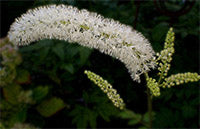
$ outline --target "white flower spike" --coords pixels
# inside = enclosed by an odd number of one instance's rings
[[[32,42],[37,41],[43,39],[55,39],[64,40],[73,43],[75,42],[83,46],[97,49],[101,52],[109,55],[118,59],[125,64],[130,73],[133,80],[140,81],[140,74],[148,71],[156,65],[153,60],[154,56],[154,52],[150,44],[146,38],[140,33],[132,29],[132,27],[125,25],[111,19],[106,18],[96,13],[92,13],[84,9],[80,10],[74,7],[65,5],[48,5],[50,6],[45,6],[34,9],[29,10],[19,18],[18,17],[11,26],[8,36],[10,40],[17,45],[28,45]]]

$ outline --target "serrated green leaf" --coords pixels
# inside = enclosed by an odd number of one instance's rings
[[[72,64],[65,64],[61,66],[62,68],[63,69],[64,69],[72,74],[74,73],[74,68]]]
[[[147,111],[143,116],[143,121],[147,123],[149,122],[149,113]],[[155,113],[156,112],[152,112],[152,117],[154,120]]]
[[[17,104],[18,102],[17,96],[20,94],[21,88],[19,85],[9,85],[11,86],[7,86],[3,88],[3,94],[6,100],[12,104]]]
[[[84,128],[88,127],[87,126],[87,117],[82,117],[82,120],[81,117],[79,117],[79,120],[77,122],[77,128],[81,128],[79,129]]]
[[[102,112],[99,112],[100,116],[106,121],[109,122],[110,120],[110,119],[107,115]]]
[[[181,109],[182,109],[182,111],[183,117],[188,118],[192,118],[196,113],[197,115],[197,111],[199,111],[190,105],[183,105]]]
[[[57,75],[56,71],[54,70],[52,71],[47,71],[47,73],[46,73],[49,78],[56,83],[60,85],[61,84],[61,80],[60,79]]]
[[[83,98],[86,103],[89,101],[89,94],[88,96],[87,92],[83,92]]]
[[[85,64],[85,63],[88,59],[92,51],[90,50],[92,49],[82,47],[78,50],[80,50],[80,63],[81,65]]]
[[[21,47],[23,48],[19,49],[21,52],[29,52],[35,50],[41,49],[47,47],[47,46],[51,46],[53,43],[53,41],[48,39],[46,39],[42,40],[36,41],[38,42],[34,44],[26,47]]]
[[[24,109],[20,111],[15,114],[12,115],[14,115],[13,118],[13,120],[14,118],[16,122],[24,122],[26,120],[27,114],[27,109]]]
[[[137,129],[149,129],[147,127],[143,126],[142,126]]]
[[[89,123],[90,127],[94,128],[92,129],[96,128],[96,119],[98,115],[96,112],[90,111],[89,114]]]
[[[128,125],[135,125],[139,123],[141,121],[138,119],[131,119],[130,121],[129,119]]]
[[[17,73],[17,80],[16,78],[17,83],[21,84],[26,83],[30,81],[30,73],[26,70],[18,70]]]
[[[37,101],[41,101],[48,93],[49,89],[48,86],[39,86],[33,90],[33,99]]]
[[[55,45],[52,50],[61,60],[64,60],[64,44],[60,43],[59,43]]]
[[[52,98],[48,100],[43,101],[40,105],[38,105],[36,109],[37,109],[37,110],[41,115],[45,117],[49,117],[65,107],[65,104],[62,99],[54,97],[55,98]]]
[[[50,48],[51,47],[46,47],[39,52],[40,56],[40,58],[39,56],[40,61],[44,60],[47,56],[49,52]]]
[[[89,123],[90,127],[95,128],[96,126],[96,119],[98,115],[97,114],[97,113],[85,107],[77,105],[73,110],[73,111],[69,113],[70,116],[74,116],[73,120],[72,118],[72,123],[75,124],[76,124],[77,128],[86,128],[88,125]]]
[[[143,117],[143,121],[148,122],[149,122],[149,113],[148,112],[144,114]]]
[[[124,119],[138,118],[140,117],[137,115],[137,114],[130,110],[127,109],[119,113],[119,117],[120,117]]]
[[[78,54],[79,51],[79,47],[81,47],[81,46],[77,46],[77,44],[68,44],[66,48],[66,52],[65,50],[66,55],[65,53],[67,59],[71,59],[75,57],[74,56]]]
[[[86,114],[87,114],[85,110],[85,107],[77,105],[72,112],[71,111],[69,115],[72,116],[74,116],[73,120],[72,118],[72,123],[75,124],[76,124],[77,128],[86,128],[87,127],[88,119],[88,115],[83,115]]]

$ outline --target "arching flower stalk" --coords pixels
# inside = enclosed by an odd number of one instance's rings
[[[28,11],[19,18],[18,17],[11,26],[10,30],[8,34],[9,39],[17,45],[28,45],[32,42],[37,41],[43,39],[56,39],[68,41],[70,44],[75,42],[83,46],[97,49],[101,52],[109,55],[123,62],[129,71],[133,80],[140,81],[140,76],[141,74],[150,70],[150,68],[154,68],[155,64],[153,60],[154,56],[154,52],[150,44],[146,38],[140,33],[132,29],[132,27],[125,25],[111,19],[105,18],[102,16],[95,13],[88,12],[87,10],[80,10],[76,8],[71,6],[61,5],[50,5],[41,7]]]

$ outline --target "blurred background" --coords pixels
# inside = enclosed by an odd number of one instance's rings
[[[46,128],[74,128],[78,127],[117,128],[137,128],[141,126],[137,124],[135,125],[128,124],[127,120],[118,117],[120,110],[113,106],[111,102],[99,88],[87,79],[87,76],[83,73],[86,69],[95,72],[111,83],[121,96],[125,102],[127,108],[139,114],[145,114],[147,110],[147,100],[145,82],[143,75],[141,83],[133,82],[125,66],[119,61],[97,51],[80,46],[76,44],[70,44],[64,41],[54,40],[42,40],[25,47],[20,47],[18,51],[21,62],[16,65],[14,70],[16,73],[13,80],[7,80],[6,84],[13,84],[11,88],[1,88],[1,123],[3,123],[8,127],[12,127],[16,122],[29,123],[37,127]],[[200,2],[189,0],[165,0],[167,1],[157,0],[142,1],[132,0],[128,1],[124,0],[92,0],[88,1],[80,0],[46,0],[24,1],[12,1],[1,1],[1,38],[6,36],[10,26],[14,21],[14,19],[24,13],[29,9],[48,4],[60,4],[71,5],[83,9],[99,13],[105,17],[114,19],[131,26],[143,34],[150,42],[154,50],[158,52],[163,49],[164,42],[166,34],[170,27],[173,27],[175,32],[175,54],[174,54],[171,68],[169,75],[177,73],[190,72],[196,72],[200,73],[199,68],[199,16],[199,12]],[[170,88],[161,89],[161,96],[153,99],[153,110],[155,113],[153,124],[153,128],[171,128],[196,128],[200,127],[199,120],[199,83],[189,83]],[[149,75],[154,76],[158,71],[152,71]],[[21,103],[16,103],[16,95],[22,98],[18,97]],[[0,55],[0,68],[4,66],[1,63],[2,59]],[[16,85],[21,88],[16,90]]]

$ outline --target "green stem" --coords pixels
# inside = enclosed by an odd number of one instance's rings
[[[158,86],[159,86],[161,82],[164,75],[164,71],[166,70],[162,69],[161,72],[158,82]]]
[[[148,107],[149,121],[149,127],[152,128],[152,98],[151,97],[150,90],[147,86],[147,93]]]
[[[162,79],[163,75],[163,70],[158,81],[158,87]]]
[[[147,104],[148,108],[149,120],[149,128],[152,128],[152,100],[150,90],[147,86]],[[146,79],[149,78],[148,73],[145,73],[145,77]]]

